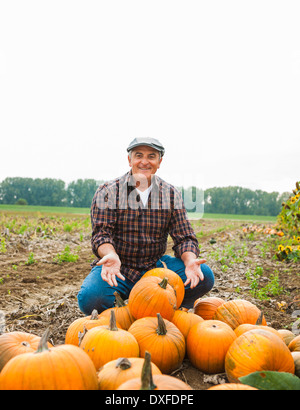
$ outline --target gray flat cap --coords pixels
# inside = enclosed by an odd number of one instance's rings
[[[163,146],[158,140],[153,138],[146,137],[144,138],[135,138],[129,145],[127,149],[128,152],[134,148],[138,146],[142,146],[142,145],[151,147],[155,149],[160,152],[162,156],[163,156],[165,152],[165,148]]]

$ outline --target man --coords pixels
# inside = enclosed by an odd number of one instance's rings
[[[183,280],[185,287],[185,297],[181,307],[191,308],[195,300],[210,291],[214,284],[214,275],[203,259],[198,259],[199,253],[199,245],[195,234],[188,219],[181,195],[178,190],[158,177],[156,173],[160,167],[165,150],[162,144],[158,140],[151,138],[137,138],[132,141],[127,149],[130,172],[121,177],[100,186],[96,192],[92,202],[91,213],[92,229],[92,249],[97,258],[93,263],[91,272],[84,281],[78,295],[78,301],[81,311],[87,315],[91,314],[93,309],[97,309],[99,313],[106,309],[113,307],[115,299],[114,292],[116,291],[126,300],[133,286],[147,271],[156,267],[163,267],[163,261],[169,269],[175,271]],[[173,249],[175,257],[165,255],[167,245],[168,234],[172,237],[174,244]]]

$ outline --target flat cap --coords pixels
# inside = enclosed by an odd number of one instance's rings
[[[160,152],[162,156],[163,156],[165,152],[165,148],[163,146],[157,139],[153,138],[146,137],[144,138],[135,138],[129,145],[127,149],[128,152],[134,148],[138,146],[148,146],[153,148]]]

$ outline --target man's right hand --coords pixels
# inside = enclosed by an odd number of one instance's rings
[[[104,281],[108,282],[110,286],[116,286],[117,288],[118,284],[116,278],[117,277],[124,281],[126,280],[124,276],[120,273],[121,262],[118,255],[114,252],[110,252],[101,259],[98,261],[97,266],[102,266],[102,269],[101,276]]]

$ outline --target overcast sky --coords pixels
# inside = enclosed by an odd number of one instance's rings
[[[69,182],[80,178],[111,179],[124,174],[128,169],[126,147],[133,138],[147,136],[158,138],[165,145],[166,153],[158,175],[174,185],[197,185],[202,188],[233,185],[278,192],[291,191],[300,175],[300,0],[290,0],[146,0],[57,0],[0,0],[0,182],[7,177],[57,178]]]

